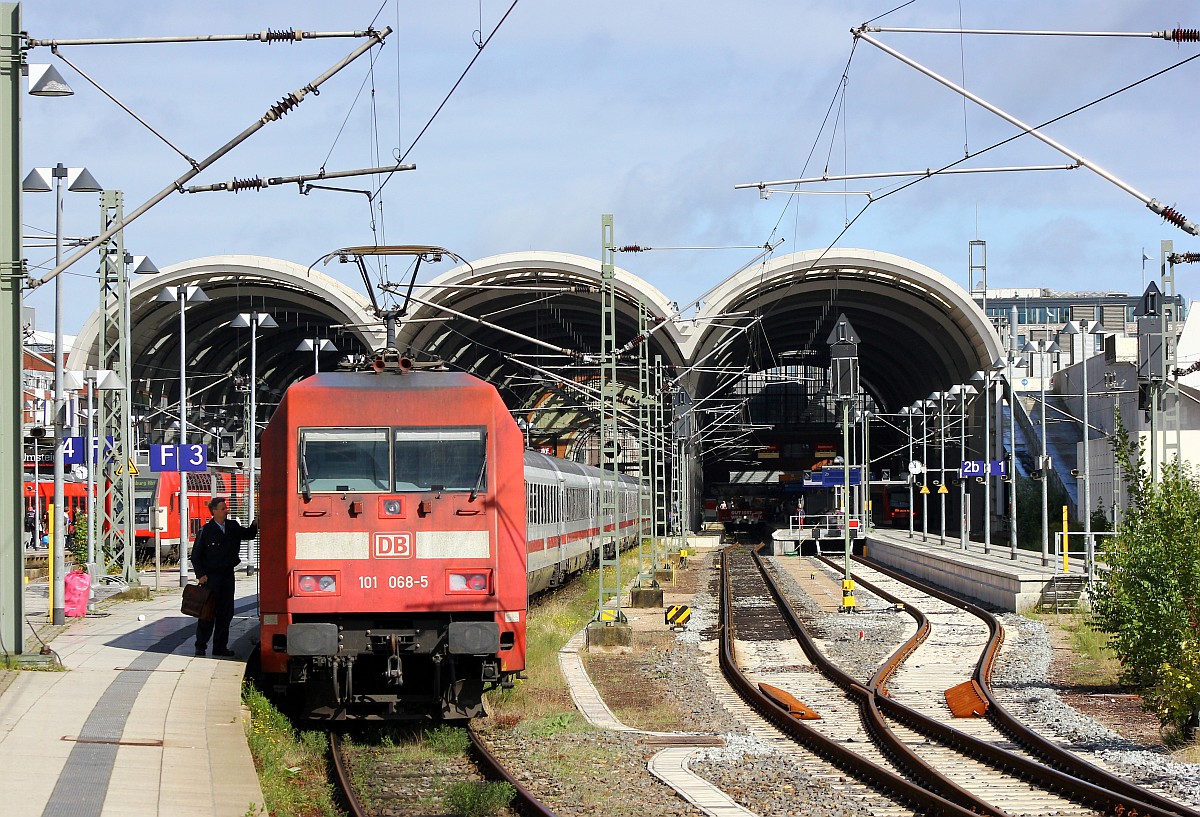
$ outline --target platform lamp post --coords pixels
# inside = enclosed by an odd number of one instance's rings
[[[295,351],[300,352],[313,352],[314,374],[319,373],[319,354],[322,352],[335,352],[339,351],[337,347],[330,339],[306,338],[300,342]]]
[[[984,473],[983,477],[984,491],[984,555],[989,554],[991,549],[991,521],[992,517],[991,474],[991,416],[993,408],[991,384],[995,380],[997,372],[1003,369],[1006,364],[1004,359],[998,358],[985,370],[978,371],[970,378],[974,382],[981,382],[984,387],[985,402],[984,407]]]
[[[908,534],[910,539],[914,537],[914,518],[915,500],[914,493],[915,475],[910,468],[913,461],[914,436],[913,421],[914,411],[912,407],[904,406],[899,409],[898,413],[908,419],[908,460],[910,467],[906,469],[908,488]]]
[[[256,519],[255,465],[256,461],[257,411],[256,399],[257,385],[257,337],[259,329],[267,329],[278,328],[278,324],[270,314],[264,312],[238,313],[229,324],[230,328],[250,328],[249,414],[247,426],[248,438],[247,474],[248,523]],[[248,554],[248,569],[257,572],[259,564],[257,538],[247,547],[254,552]]]
[[[179,417],[179,441],[181,445],[186,444],[187,436],[187,394],[186,315],[186,307],[188,303],[201,303],[211,300],[199,286],[178,285],[174,287],[165,287],[156,297],[157,303],[177,302],[179,306],[180,332]],[[179,529],[180,533],[179,554],[180,571],[179,582],[181,587],[187,584],[189,577],[188,557],[189,519],[188,505],[187,474],[180,472],[179,516],[180,520]]]
[[[861,523],[865,532],[869,533],[873,511],[871,503],[871,495],[870,423],[874,415],[873,411],[864,408],[862,413],[863,427],[863,469],[860,479],[860,491],[862,491],[862,499],[863,519]]]
[[[1028,359],[1019,356],[1015,348],[1015,337],[1013,347],[1006,353],[1007,381],[1009,408],[1009,424],[1010,452],[1008,472],[1009,491],[1008,504],[1009,513],[1010,559],[1015,561],[1018,557],[1017,502],[1017,490],[1019,484],[1016,449],[1016,424],[1015,420],[1017,406],[1015,372],[1015,368],[1023,368],[1028,365]]]
[[[74,389],[82,388],[86,389],[86,398],[87,434],[84,441],[85,461],[87,473],[86,489],[87,539],[87,565],[90,573],[96,562],[96,525],[95,514],[96,470],[105,453],[102,445],[97,443],[95,423],[94,392],[99,391],[120,391],[125,389],[124,383],[114,370],[88,370],[81,373],[73,372],[74,377],[69,385]]]
[[[66,419],[66,402],[64,382],[63,301],[63,283],[60,275],[55,281],[54,355],[54,449],[52,534],[51,551],[53,585],[50,589],[50,607],[52,623],[57,625],[65,622],[64,606],[66,526],[63,522],[65,505],[64,486],[64,446]],[[55,208],[55,267],[61,264],[63,240],[62,228],[64,180],[68,191],[98,193],[103,189],[85,168],[68,168],[60,163],[51,168],[34,168],[22,182],[22,192],[54,192],[56,197]],[[65,95],[60,90],[51,95]]]
[[[970,398],[978,393],[977,389],[969,384],[955,384],[949,391],[950,396],[958,399],[960,411],[960,462],[967,460],[966,433],[967,424],[966,407]],[[960,491],[960,549],[966,550],[969,537],[969,515],[967,509],[967,484],[965,475],[960,473],[959,483]]]
[[[1028,356],[1039,355],[1039,371],[1041,452],[1036,473],[1041,484],[1041,564],[1046,567],[1049,562],[1049,522],[1048,499],[1048,476],[1052,465],[1047,446],[1046,376],[1047,368],[1047,356],[1062,351],[1056,342],[1042,339],[1036,341],[1030,340],[1021,351]]]
[[[1081,340],[1082,414],[1084,466],[1082,475],[1083,481],[1083,506],[1082,513],[1084,529],[1085,561],[1088,583],[1094,582],[1094,545],[1091,516],[1092,511],[1090,487],[1090,452],[1089,391],[1087,371],[1087,363],[1092,351],[1089,347],[1094,342],[1090,339],[1095,336],[1102,336],[1108,332],[1099,321],[1082,322],[1087,326],[1086,330],[1070,321],[1060,330],[1060,334],[1083,336]]]
[[[911,408],[912,412],[921,418],[921,431],[922,435],[921,448],[922,457],[921,468],[922,484],[921,488],[922,510],[922,542],[926,542],[928,538],[928,450],[927,422],[928,406],[934,401],[921,399],[916,401]]]
[[[945,440],[946,433],[945,412],[945,406],[952,394],[948,391],[935,391],[930,396],[929,400],[935,404],[938,415],[939,457],[939,470],[938,488],[940,511],[939,540],[941,546],[945,547],[946,531],[946,498],[949,492],[946,483]]]
[[[855,608],[854,585],[851,576],[851,531],[849,514],[850,472],[850,409],[859,392],[859,362],[857,349],[860,339],[843,312],[839,316],[827,340],[830,347],[831,371],[831,393],[842,403],[843,459],[843,500],[844,570],[842,591],[843,595],[842,612],[852,612]]]

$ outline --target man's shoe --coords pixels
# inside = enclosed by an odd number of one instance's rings
[[[202,648],[197,648],[195,651],[195,656],[202,657],[206,655],[206,650]]]
[[[223,657],[234,657],[236,653],[232,650],[228,649],[219,650],[214,648],[213,653],[214,656]]]

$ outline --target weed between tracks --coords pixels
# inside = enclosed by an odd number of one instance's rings
[[[445,726],[424,729],[412,726],[386,726],[364,730],[355,737],[343,739],[344,754],[356,792],[369,812],[380,814],[460,815],[464,817],[491,817],[502,812],[516,793],[508,784],[478,782],[472,779],[476,772],[467,756],[470,740],[465,729]]]
[[[243,685],[243,701],[250,710],[251,719],[247,729],[247,737],[262,789],[268,814],[302,817],[341,817],[344,813],[335,805],[327,767],[328,741],[323,733],[310,731],[298,732],[287,718],[251,683]]]

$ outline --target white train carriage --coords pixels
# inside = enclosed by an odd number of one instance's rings
[[[602,541],[614,539],[621,548],[637,543],[640,506],[638,480],[622,475],[617,480],[617,519],[615,525],[607,519],[602,532],[600,520],[601,471],[595,468],[529,451],[525,451],[525,474],[527,509],[528,591],[532,594],[557,586],[569,576],[597,563]]]

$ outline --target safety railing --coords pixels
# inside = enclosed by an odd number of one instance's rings
[[[1105,564],[1105,556],[1110,550],[1117,532],[1109,531],[1093,531],[1092,560],[1089,564],[1086,539],[1087,535],[1084,531],[1054,531],[1054,558],[1053,565],[1064,573],[1070,573],[1073,563],[1093,582],[1097,575],[1096,566]],[[1109,547],[1101,547],[1102,541]]]

